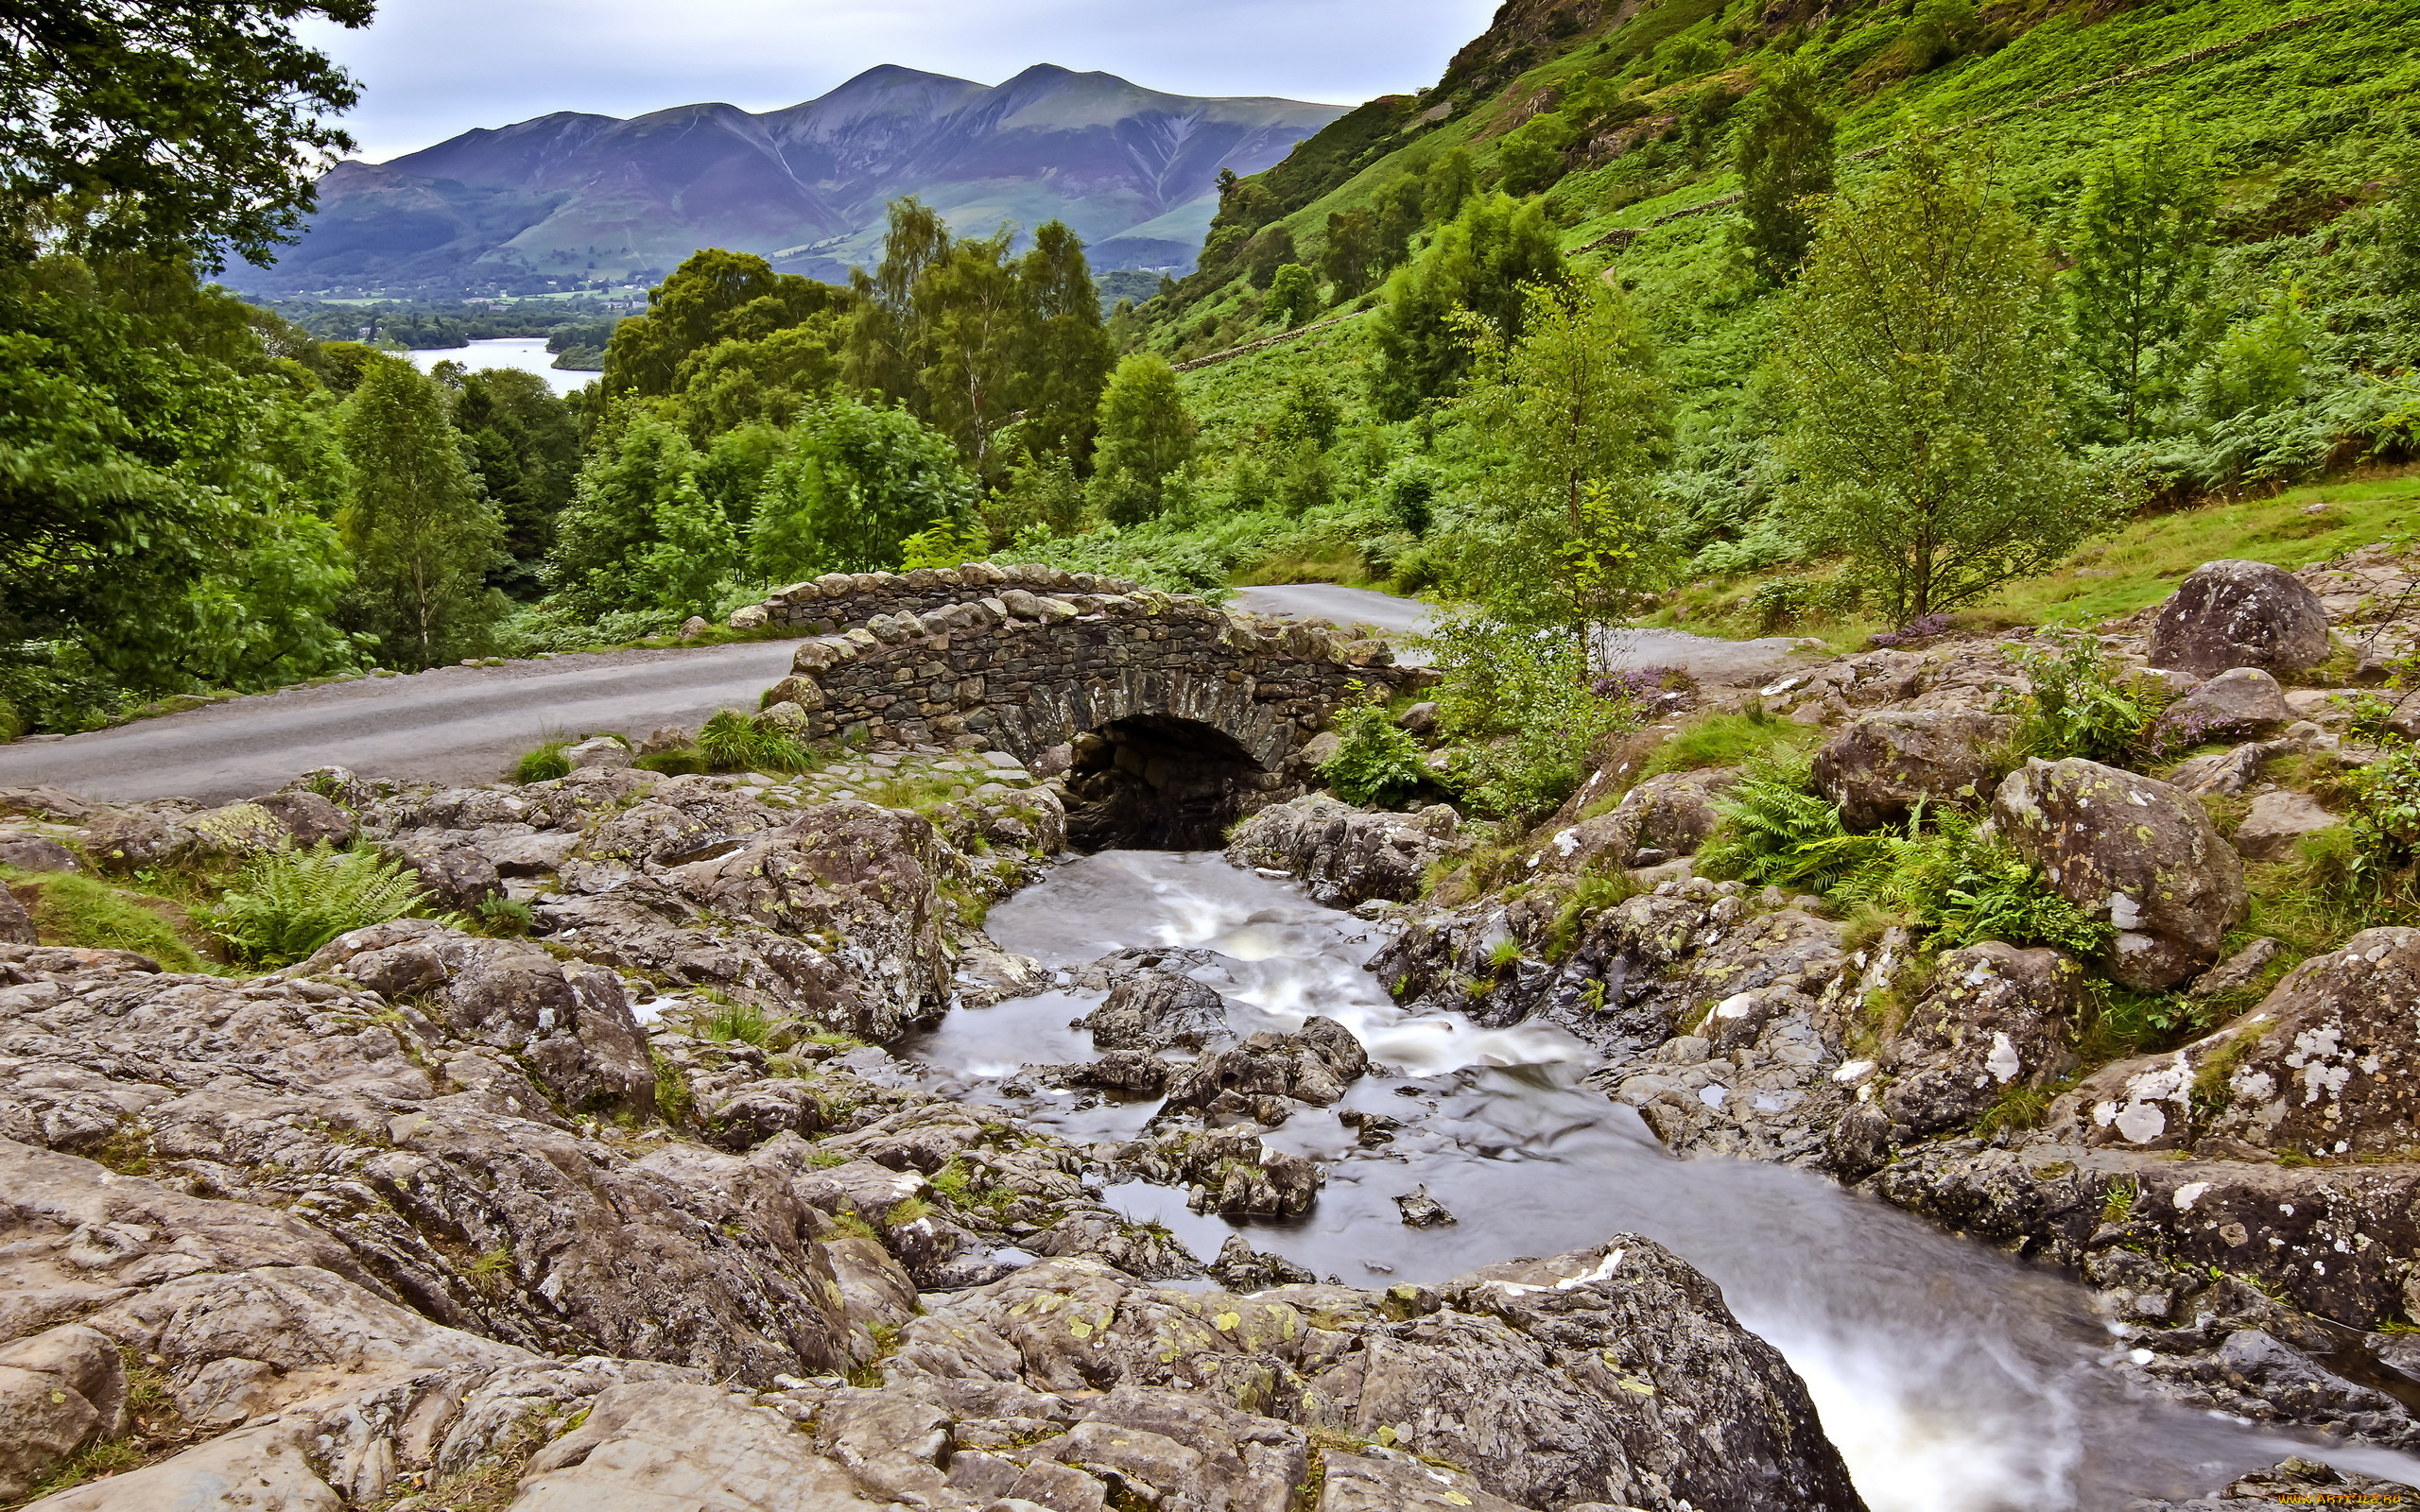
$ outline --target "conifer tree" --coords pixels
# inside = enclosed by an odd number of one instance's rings
[[[2074,267],[2068,279],[2077,356],[2111,397],[2120,432],[2132,438],[2151,429],[2161,408],[2180,396],[2183,383],[2207,347],[2206,298],[2212,256],[2210,234],[2216,212],[2216,178],[2206,156],[2172,123],[2162,122],[2105,154],[2088,168],[2073,216]]]
[[[388,660],[418,667],[430,666],[479,648],[505,607],[502,595],[484,587],[484,574],[499,556],[502,524],[476,488],[436,386],[406,363],[389,359],[371,365],[344,406],[341,438],[356,479],[354,497],[340,516],[340,528],[357,564],[356,594],[365,628],[380,637]]]

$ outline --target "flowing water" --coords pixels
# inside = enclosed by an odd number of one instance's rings
[[[1779,1348],[1803,1377],[1874,1512],[2100,1512],[2142,1495],[2205,1495],[2239,1471],[2311,1449],[2271,1431],[2130,1396],[2100,1362],[2118,1345],[2070,1280],[1959,1239],[1806,1172],[1740,1160],[1672,1159],[1634,1114],[1580,1083],[1597,1057],[1568,1034],[1539,1026],[1484,1029],[1457,1015],[1404,1012],[1362,968],[1380,941],[1378,927],[1309,902],[1298,886],[1231,867],[1216,854],[1114,851],[1071,861],[990,912],[988,932],[1001,945],[1062,972],[1129,946],[1190,947],[1216,953],[1201,975],[1232,1003],[1236,1031],[1293,1030],[1311,1013],[1340,1020],[1364,1042],[1374,1064],[1341,1105],[1403,1121],[1391,1143],[1364,1149],[1332,1109],[1298,1111],[1269,1143],[1329,1162],[1328,1181],[1312,1211],[1297,1221],[1236,1223],[1187,1211],[1184,1191],[1132,1183],[1107,1194],[1132,1219],[1163,1221],[1206,1260],[1232,1232],[1348,1284],[1434,1281],[1514,1255],[1549,1256],[1628,1229],[1660,1241],[1717,1280],[1740,1321]],[[962,1009],[903,1049],[938,1091],[1004,1105],[1078,1143],[1138,1134],[1155,1105],[1028,1091],[1014,1079],[1021,1065],[1093,1059],[1088,1036],[1067,1026],[1100,996],[1063,988],[982,1009]],[[2383,1451],[2329,1447],[2320,1454],[2342,1467],[2409,1480],[2420,1463]],[[1459,1218],[1448,1228],[1405,1227],[1392,1199],[1423,1187]]]

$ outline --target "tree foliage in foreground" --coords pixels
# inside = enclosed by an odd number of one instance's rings
[[[0,6],[0,224],[21,238],[35,220],[80,227],[88,249],[188,256],[215,268],[229,249],[263,263],[271,245],[288,238],[313,202],[313,184],[331,153],[354,144],[326,119],[354,106],[358,91],[324,55],[301,43],[291,28],[298,20],[320,17],[352,28],[370,23],[372,0],[10,0]]]
[[[2023,223],[1992,181],[1986,162],[1919,139],[1894,149],[1882,172],[1833,198],[1792,301],[1777,354],[1780,383],[1790,418],[1777,447],[1797,476],[1786,498],[1810,537],[1838,545],[1878,593],[1884,610],[1900,621],[1976,601],[2002,583],[2047,570],[2111,516],[2110,503],[2062,444],[2053,380],[2066,343],[2048,271]]]

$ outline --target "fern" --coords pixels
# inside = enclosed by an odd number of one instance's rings
[[[303,959],[341,934],[405,916],[424,904],[425,895],[413,872],[369,850],[336,851],[323,842],[312,850],[281,850],[249,863],[216,906],[199,911],[199,922],[244,960],[280,966]]]
[[[1740,781],[1713,803],[1723,823],[1699,855],[1699,868],[1708,875],[1732,877],[1747,883],[1827,887],[1855,866],[1871,837],[1850,835],[1836,806],[1812,792],[1809,757],[1792,753],[1761,757],[1748,765]]]

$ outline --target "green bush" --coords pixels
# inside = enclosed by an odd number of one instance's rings
[[[697,736],[696,745],[709,765],[718,771],[748,770],[766,772],[787,772],[804,770],[813,764],[803,746],[777,729],[764,725],[738,712],[724,709],[708,719]]]
[[[324,842],[311,850],[278,850],[248,864],[216,906],[199,911],[198,921],[239,956],[265,965],[282,965],[304,959],[338,935],[405,916],[421,907],[426,900],[415,874],[370,850],[336,851]]]
[[[1426,640],[1443,677],[1436,692],[1446,733],[1469,743],[1458,757],[1453,780],[1469,807],[1481,816],[1528,823],[1553,811],[1589,773],[1588,753],[1600,736],[1636,728],[1639,710],[1631,700],[1597,696],[1587,658],[1575,642],[1553,634],[1516,629],[1471,616],[1443,621]]]
[[[512,779],[515,782],[527,784],[559,779],[568,775],[572,766],[565,753],[570,742],[557,740],[545,743],[524,754],[515,765]]]
[[[1348,710],[1336,718],[1334,729],[1343,743],[1338,754],[1321,767],[1320,777],[1331,790],[1348,802],[1362,805],[1390,806],[1410,796],[1427,775],[1417,741],[1389,718],[1383,706],[1367,705]]]
[[[2087,633],[2045,632],[2046,644],[2016,649],[2013,658],[2032,683],[2031,692],[2022,700],[2015,747],[2019,754],[2051,760],[2074,757],[2118,765],[2140,754],[2168,698],[2164,691],[2148,679],[2135,678],[2106,657],[2097,638]]]

